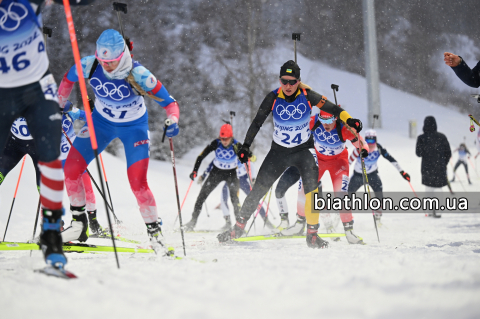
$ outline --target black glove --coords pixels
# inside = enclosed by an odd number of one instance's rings
[[[367,150],[366,149],[362,149],[361,152],[361,157],[364,158],[368,157],[368,153],[369,154]]]
[[[196,176],[197,176],[197,172],[195,171],[193,171],[190,175],[191,180],[193,181]]]
[[[248,162],[248,158],[252,156],[252,152],[249,150],[249,146],[243,145],[238,151],[237,155],[239,160],[242,164],[244,164]]]
[[[363,126],[361,121],[359,119],[349,118],[348,120],[347,118],[346,124],[351,127],[354,128],[357,132],[358,133],[362,130]]]
[[[400,170],[400,173],[404,179],[408,181],[409,183],[411,179],[410,180],[410,175],[402,170],[401,172]]]

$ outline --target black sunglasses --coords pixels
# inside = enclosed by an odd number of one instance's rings
[[[299,80],[298,79],[292,80],[288,80],[281,78],[280,79],[280,80],[283,85],[287,85],[287,83],[291,85],[292,86],[296,84]]]

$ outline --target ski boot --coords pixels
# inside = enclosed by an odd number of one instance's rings
[[[374,217],[377,222],[380,222],[381,220],[382,215],[383,215],[381,211],[377,210],[375,210],[374,213]]]
[[[358,244],[365,245],[365,244],[362,239],[357,236],[357,235],[353,233],[353,220],[350,222],[345,222],[343,223],[347,240],[349,244]]]
[[[313,225],[308,225],[307,223],[307,229],[306,242],[308,247],[316,249],[317,248],[328,248],[328,242],[324,240],[318,236],[318,232],[319,224]]]
[[[70,206],[71,214],[72,212],[72,217],[71,226],[67,228],[61,233],[63,242],[71,242],[69,241],[77,240],[81,242],[84,242],[89,238],[88,220],[87,216],[85,212],[85,206],[80,207],[76,207]]]
[[[61,269],[67,264],[67,260],[63,252],[63,244],[60,229],[61,218],[63,214],[63,210],[52,210],[42,209],[43,220],[41,229],[42,229],[40,237],[40,247],[44,255],[47,265]]]
[[[280,235],[286,236],[303,235],[305,230],[306,220],[305,216],[301,216],[297,214],[297,219],[294,225],[281,231]]]
[[[89,211],[87,212],[89,223],[89,227],[91,232],[92,238],[93,236],[98,237],[105,237],[106,233],[104,229],[100,226],[99,222],[98,222],[96,214],[98,212],[95,210],[93,211]]]
[[[174,252],[173,248],[167,246],[164,239],[161,229],[162,222],[159,217],[159,221],[151,223],[146,224],[147,230],[148,235],[153,249],[157,255],[168,256],[173,256]]]
[[[185,224],[184,227],[184,231],[187,232],[193,231],[196,225],[197,221],[197,219],[193,217],[192,217],[191,221]]]
[[[224,232],[217,235],[217,239],[218,239],[220,243],[227,242],[231,241],[233,239],[238,238],[245,234],[244,228],[248,219],[242,217],[238,217],[236,222],[232,230],[228,230]]]
[[[281,220],[280,225],[275,228],[279,231],[281,231],[288,228],[290,226],[289,222],[288,213],[280,213],[280,216]]]
[[[224,218],[226,222],[224,226],[219,230],[223,231],[227,231],[231,229],[231,220],[230,216],[224,216]]]
[[[437,218],[441,218],[442,216],[440,212],[433,211],[432,213],[432,217]]]

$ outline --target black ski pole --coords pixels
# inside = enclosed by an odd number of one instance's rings
[[[264,224],[263,229],[264,227],[265,229],[266,225],[268,218],[269,207],[272,193],[271,189],[270,191],[269,198],[267,204],[267,208],[265,216]]]
[[[294,42],[294,60],[296,64],[297,62],[297,40],[300,41],[301,33],[292,33],[292,39]]]
[[[121,21],[120,12],[122,12],[125,14],[127,14],[127,4],[117,2],[113,2],[113,7],[116,12],[120,27],[123,38],[125,39],[124,31],[122,22]]]
[[[365,193],[367,193],[367,198],[371,197],[370,195],[370,191],[368,181],[368,177],[367,172],[365,166],[364,160],[361,153],[361,147],[363,146],[363,142],[361,141],[359,136],[357,132],[353,132],[355,131],[345,123],[344,123],[348,130],[354,135],[355,135],[358,140],[359,144],[359,146],[357,149],[358,152],[360,157],[362,167],[363,175],[362,177],[364,188]],[[339,86],[332,83],[331,88],[333,89],[335,100],[336,105],[338,105],[336,95],[336,93],[334,92],[338,91]],[[372,215],[374,222],[376,232],[378,241],[380,243],[378,229],[375,217],[375,215],[372,209]],[[368,188],[368,193],[367,191]]]
[[[264,196],[262,200],[261,204],[258,205],[257,210],[254,216],[252,223],[249,228],[247,232],[246,231],[246,235],[247,237],[252,227],[255,223],[256,217],[258,216],[259,212],[263,206],[264,201],[265,201],[267,194],[268,196],[268,191]],[[272,188],[271,187],[269,191],[271,192]]]
[[[108,195],[110,202],[111,210],[115,220],[115,223],[119,225],[123,223],[118,219],[114,213],[113,206],[113,202],[111,196],[110,189],[109,191],[109,186],[106,173],[104,166],[103,159],[100,153],[99,156],[101,163],[102,168],[105,180],[106,187],[107,189]]]
[[[375,125],[375,120],[379,118],[379,115],[375,114],[373,116],[373,120],[372,129],[374,129]]]
[[[185,257],[186,255],[186,251],[184,237],[183,225],[182,221],[181,208],[179,196],[178,186],[177,179],[175,163],[174,149],[173,142],[173,138],[169,136],[170,149],[171,153],[171,157],[173,172],[175,184],[176,197],[178,210],[178,214],[182,239],[183,248],[184,254]],[[167,130],[169,125],[173,124],[173,121],[169,119],[168,118],[165,122],[164,133],[163,132],[162,143],[164,141],[166,133]]]
[[[8,228],[9,223],[13,209],[15,200],[16,198],[18,188],[21,178],[25,162],[26,156],[27,155],[24,155],[17,183],[13,198],[11,207],[8,218],[5,230],[2,241],[6,240],[5,239]]]
[[[236,115],[237,114],[233,111],[230,111],[230,123],[232,127],[233,130],[233,119]]]
[[[331,84],[331,87],[333,91],[335,100],[335,104],[338,105],[337,100],[336,94],[335,92],[339,90],[339,85],[333,84]]]
[[[36,216],[33,230],[32,239],[32,244],[34,241],[35,235],[37,227],[39,215],[40,210],[41,206],[41,198],[40,196],[37,208]],[[32,255],[32,251],[30,251],[30,258]]]
[[[45,47],[46,49],[47,41],[47,37],[51,38],[52,34],[52,29],[48,27],[44,26],[43,27],[43,31],[44,37]]]

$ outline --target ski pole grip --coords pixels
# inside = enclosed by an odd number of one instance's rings
[[[162,144],[164,141],[165,137],[168,126],[171,126],[169,125],[173,124],[173,120],[170,119],[166,119],[165,122],[164,132],[162,138]]]

